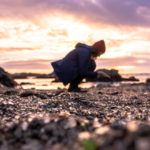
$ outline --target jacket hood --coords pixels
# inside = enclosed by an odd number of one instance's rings
[[[83,43],[77,43],[75,47],[76,48],[82,47],[85,48],[91,48],[91,46],[89,46]]]

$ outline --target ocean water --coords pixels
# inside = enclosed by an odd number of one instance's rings
[[[126,78],[133,76],[140,80],[139,82],[145,82],[146,80],[146,79],[150,78],[150,73],[143,73],[139,74],[127,74],[121,75]]]
[[[32,88],[44,90],[53,89],[64,88],[68,88],[68,86],[64,86],[62,83],[58,82],[51,82],[55,79],[50,79],[52,78],[48,79],[38,78],[39,79],[33,78],[30,78],[26,79],[16,79],[16,82],[20,84],[23,83],[27,83],[23,85],[20,85],[25,89],[30,89]],[[96,83],[89,82],[87,83],[82,83],[80,86],[84,88],[89,88],[93,86],[95,86],[98,84]],[[28,84],[29,83],[31,84]]]
[[[51,79],[47,78],[49,79],[37,78],[39,79],[35,78],[29,77],[31,78],[23,79],[16,79],[16,82],[20,84],[20,83],[24,83],[25,84],[21,85],[24,89],[39,89],[44,90],[53,89],[64,88],[68,88],[68,86],[65,87],[63,84],[58,82],[58,83],[55,82],[51,82],[55,79]],[[122,75],[122,76],[127,78],[131,76],[134,76],[140,80],[139,82],[145,82],[147,78],[150,78],[150,74],[125,74],[127,75]],[[99,84],[98,82],[82,82],[84,83],[80,84],[80,87],[85,88],[89,88],[93,86],[95,86]],[[132,82],[122,82],[125,83],[134,83]]]

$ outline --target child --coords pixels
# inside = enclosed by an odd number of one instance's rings
[[[68,53],[63,59],[53,62],[52,61],[52,66],[56,75],[61,82],[65,85],[70,84],[68,90],[70,92],[81,92],[81,90],[78,86],[84,78],[95,78],[101,75],[108,77],[105,73],[100,72],[94,72],[94,71],[96,67],[95,58],[105,53],[106,48],[105,46],[105,42],[102,40],[101,40],[91,45],[93,46],[89,46],[85,44],[79,43],[75,46],[75,49]]]

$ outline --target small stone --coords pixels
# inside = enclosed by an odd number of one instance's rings
[[[111,93],[111,95],[118,95],[120,93],[118,92],[115,92]]]
[[[110,130],[111,129],[107,126],[105,126],[103,127],[97,128],[95,131],[96,134],[101,135],[108,133]]]
[[[127,129],[131,132],[133,132],[137,131],[138,127],[137,122],[133,121],[131,123],[130,121],[127,125]]]
[[[29,91],[25,91],[20,94],[20,97],[26,97],[35,95],[36,94],[32,91],[28,90]]]
[[[70,112],[66,111],[61,111],[59,115],[61,117],[67,117],[71,115]]]
[[[136,150],[150,150],[150,143],[149,139],[142,138],[138,138],[136,142],[135,143]]]
[[[91,136],[89,132],[82,132],[80,133],[79,134],[79,139],[82,140],[89,139]]]
[[[66,128],[72,128],[76,127],[77,123],[75,119],[76,118],[70,117],[69,116],[68,121],[66,125]]]
[[[9,90],[3,93],[6,95],[14,95],[18,94],[18,91],[14,90]]]

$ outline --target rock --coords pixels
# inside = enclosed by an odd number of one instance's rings
[[[28,75],[27,73],[15,73],[13,74],[12,75],[13,79],[25,79],[29,76]]]
[[[37,92],[30,90],[26,90],[28,91],[23,91],[20,95],[20,97],[25,97],[34,96],[38,97],[42,99],[46,99],[50,97],[51,97],[51,96],[45,93],[37,93]]]
[[[150,137],[150,125],[145,124],[141,124],[139,127],[138,134],[139,136],[144,137]]]
[[[41,144],[36,140],[32,140],[28,141],[25,145],[22,146],[22,150],[40,150],[44,149],[42,145],[43,144]]]
[[[36,118],[35,119],[31,121],[28,127],[28,129],[34,130],[38,129],[37,130],[41,129],[44,125],[45,124],[43,120],[40,120]]]
[[[121,81],[122,78],[118,71],[118,70],[113,69],[109,70],[105,69],[101,69],[97,71],[102,71],[107,74],[111,77],[111,80],[109,81]],[[99,80],[101,80],[100,78]]]
[[[14,95],[18,94],[18,91],[16,90],[8,90],[4,92],[4,95]]]
[[[137,139],[137,141],[135,143],[136,150],[149,150],[150,148],[150,143],[148,139],[141,138]]]
[[[7,87],[11,87],[12,88],[16,86],[17,84],[13,79],[9,73],[4,70],[4,69],[0,67],[0,83],[5,86]]]
[[[12,74],[12,77],[15,79],[25,79],[29,77],[40,78],[55,78],[55,74],[53,72],[49,74],[45,74],[33,73],[16,73]]]
[[[30,90],[26,90],[28,91],[23,91],[20,95],[20,97],[24,97],[33,96],[35,95],[35,92]]]
[[[139,79],[138,79],[133,76],[132,76],[128,78],[124,78],[120,75],[118,70],[112,69],[111,70],[105,69],[100,69],[98,70],[97,71],[97,72],[100,71],[105,73],[110,76],[110,79],[102,76],[99,78],[87,78],[86,81],[92,81],[96,82],[97,81],[105,82],[109,82],[116,81],[114,82],[118,81],[116,82],[121,81],[139,81]]]
[[[16,108],[16,106],[12,103],[7,103],[9,102],[5,103],[2,103],[1,101],[0,106],[0,114],[1,116],[5,115],[8,116],[12,116],[13,115]]]
[[[87,78],[87,81],[99,81],[106,82],[117,81],[121,81],[122,79],[121,75],[118,73],[118,70],[112,69],[111,70],[105,69],[98,69],[100,70],[96,70],[98,71],[96,72],[101,71],[105,73],[111,77],[110,79],[108,78],[103,77],[97,78],[91,79],[93,78]]]
[[[150,84],[150,78],[149,78],[147,79],[146,80],[146,84]]]
[[[0,85],[0,94],[4,93],[8,88],[5,86],[1,84]]]
[[[51,97],[44,93],[38,93],[36,94],[35,95],[35,96],[40,98],[43,99],[47,99]]]
[[[111,124],[110,127],[114,130],[121,130],[125,132],[127,131],[126,127],[124,126],[125,125],[120,122],[115,122]]]
[[[68,121],[65,127],[66,128],[72,128],[76,127],[77,123],[75,119],[76,118],[70,117],[69,116]]]
[[[139,81],[139,79],[138,79],[133,76],[132,76],[128,78],[122,78],[123,81]]]
[[[54,101],[55,102],[50,102],[47,104],[43,105],[44,110],[45,109],[58,108],[59,107],[59,103]]]
[[[115,92],[109,93],[112,95],[118,95],[120,93],[117,91]]]

